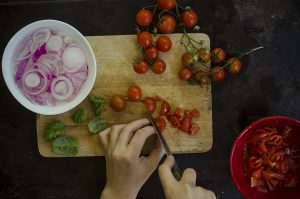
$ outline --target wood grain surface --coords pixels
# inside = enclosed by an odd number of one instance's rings
[[[189,85],[187,82],[179,80],[178,73],[181,67],[181,56],[185,51],[184,47],[180,46],[180,39],[182,34],[171,34],[170,37],[173,43],[173,47],[169,52],[160,54],[160,57],[167,63],[167,69],[163,74],[159,75],[155,74],[150,70],[145,74],[141,75],[134,72],[132,65],[139,51],[136,42],[136,35],[96,36],[86,37],[92,47],[96,57],[98,70],[96,81],[93,88],[92,93],[104,97],[106,102],[105,109],[102,115],[107,121],[109,125],[127,123],[146,116],[146,109],[144,103],[140,102],[128,102],[125,110],[121,112],[115,112],[108,105],[111,95],[120,94],[126,95],[128,87],[132,85],[138,85],[142,88],[144,97],[158,95],[170,102],[173,108],[179,107],[187,109],[197,108],[200,112],[201,116],[193,121],[200,126],[200,132],[192,137],[171,127],[168,121],[164,136],[173,153],[200,153],[205,152],[211,149],[213,141],[212,132],[212,116],[211,89],[210,85],[201,87]],[[93,118],[95,114],[91,105],[86,98],[79,106],[66,113],[54,116],[37,115],[37,134],[38,148],[41,155],[45,157],[64,157],[52,153],[50,143],[45,141],[43,137],[43,130],[47,122],[54,120],[62,120],[66,125],[66,134],[76,136],[79,140],[80,145],[79,151],[77,156],[103,156],[104,152],[98,139],[98,136],[88,132],[87,125],[88,121]],[[89,116],[87,122],[81,125],[74,124],[71,118],[72,114],[80,107],[89,109]],[[199,33],[190,34],[194,39],[205,41],[203,45],[205,47],[210,48],[210,42],[207,35]],[[151,148],[149,145],[145,148]],[[153,116],[157,116],[156,112]]]

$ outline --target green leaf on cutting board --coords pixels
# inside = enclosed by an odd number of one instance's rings
[[[52,143],[52,152],[60,155],[71,156],[76,156],[77,152],[78,154],[78,148],[79,144],[78,139],[72,136],[67,135],[65,136],[59,137],[55,139]]]
[[[104,119],[99,116],[94,117],[90,122],[89,121],[88,128],[90,132],[95,134],[103,130],[107,127],[107,123]]]
[[[44,136],[45,140],[50,141],[62,135],[63,135],[65,128],[65,124],[60,121],[52,121],[48,123],[47,123],[44,129]]]
[[[86,120],[88,115],[88,111],[86,110],[87,109],[82,108],[78,109],[73,115],[72,118],[74,123],[79,124],[81,124],[85,122]]]

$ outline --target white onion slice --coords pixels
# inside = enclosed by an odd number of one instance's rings
[[[36,69],[30,69],[32,70],[28,70],[23,76],[22,79],[22,83],[23,87],[22,87],[25,92],[30,95],[37,95],[41,93],[46,89],[48,80],[47,79],[46,75],[43,71]],[[35,86],[33,85],[37,83],[37,80],[33,80],[36,81],[36,82],[31,85],[30,85],[29,81],[30,81],[31,76],[32,77],[35,79],[37,77],[40,79],[38,83],[40,83],[39,84]],[[27,77],[29,75],[30,75],[29,80]],[[31,74],[34,74],[38,76],[34,76]],[[28,79],[27,82],[27,85],[25,80]],[[28,84],[28,82],[29,83],[29,87]]]
[[[54,98],[61,101],[68,99],[73,93],[74,89],[72,83],[68,78],[64,76],[61,76],[54,79],[53,80],[51,84],[51,93]]]
[[[47,50],[52,51],[58,51],[62,48],[63,44],[63,41],[61,37],[59,36],[52,36],[48,41],[46,46],[47,48]]]
[[[46,43],[49,39],[51,35],[51,34],[50,30],[46,28],[44,28],[37,30],[33,35],[33,42],[31,46],[31,51],[33,51],[33,52],[38,48],[42,45],[40,44]]]
[[[70,72],[74,72],[81,68],[81,67],[85,65],[86,61],[86,60],[85,56],[83,52],[80,48],[76,47],[69,47],[63,52],[62,59],[62,60],[66,70]]]
[[[73,42],[74,41],[71,37],[67,36],[65,36],[63,41],[64,41],[65,44],[69,44]]]
[[[48,54],[50,53],[42,55],[39,59],[38,62],[39,69],[41,67],[43,67],[39,65],[45,65],[50,66],[50,70],[53,75],[58,76],[62,71],[62,67],[61,58],[54,54]]]
[[[15,53],[18,55],[15,59],[16,61],[20,61],[28,58],[33,55],[34,51],[31,51],[31,47],[33,42],[33,39],[31,37],[27,37],[29,38],[26,38],[24,42],[22,42],[21,46],[17,52]]]
[[[34,88],[38,86],[39,84],[40,86],[41,81],[39,75],[35,73],[31,73],[29,74],[28,74],[25,78],[24,82],[26,86],[30,88]]]

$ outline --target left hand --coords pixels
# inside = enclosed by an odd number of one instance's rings
[[[154,127],[145,125],[149,125],[149,119],[141,119],[127,124],[115,125],[99,133],[100,140],[105,151],[106,162],[107,182],[103,192],[102,191],[101,199],[135,199],[139,191],[142,186],[158,166],[159,162],[164,154],[164,151],[159,141],[157,145],[153,150],[148,157],[140,156],[143,145],[148,137],[155,133]]]

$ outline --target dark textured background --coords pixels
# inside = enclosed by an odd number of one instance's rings
[[[212,97],[213,101],[214,143],[212,150],[204,154],[177,155],[176,159],[183,168],[191,167],[196,169],[198,174],[198,184],[211,189],[217,194],[218,198],[231,199],[239,199],[244,197],[236,189],[230,177],[228,160],[231,147],[238,134],[245,126],[258,119],[267,116],[280,115],[289,116],[300,120],[300,91],[299,40],[300,30],[299,1],[292,0],[177,0],[183,5],[188,4],[193,6],[200,16],[200,24],[202,32],[207,33],[211,39],[212,47],[221,47],[243,51],[253,47],[257,44],[247,36],[247,30],[252,29],[256,31],[257,35],[264,45],[265,49],[242,59],[243,65],[242,72],[236,76],[227,75],[224,81],[217,83],[213,83]],[[10,94],[1,75],[0,80],[0,199],[98,199],[105,182],[105,161],[103,157],[85,158],[42,158],[37,149],[35,122],[35,115],[21,106]],[[153,4],[151,0],[119,0],[79,1],[73,0],[59,1],[0,1],[0,53],[1,57],[8,40],[21,28],[34,21],[42,19],[56,19],[64,21],[70,24],[86,35],[101,35],[134,34],[134,19],[136,11],[143,6]],[[139,192],[139,198],[148,199],[157,199],[164,198],[162,188],[155,172]]]

